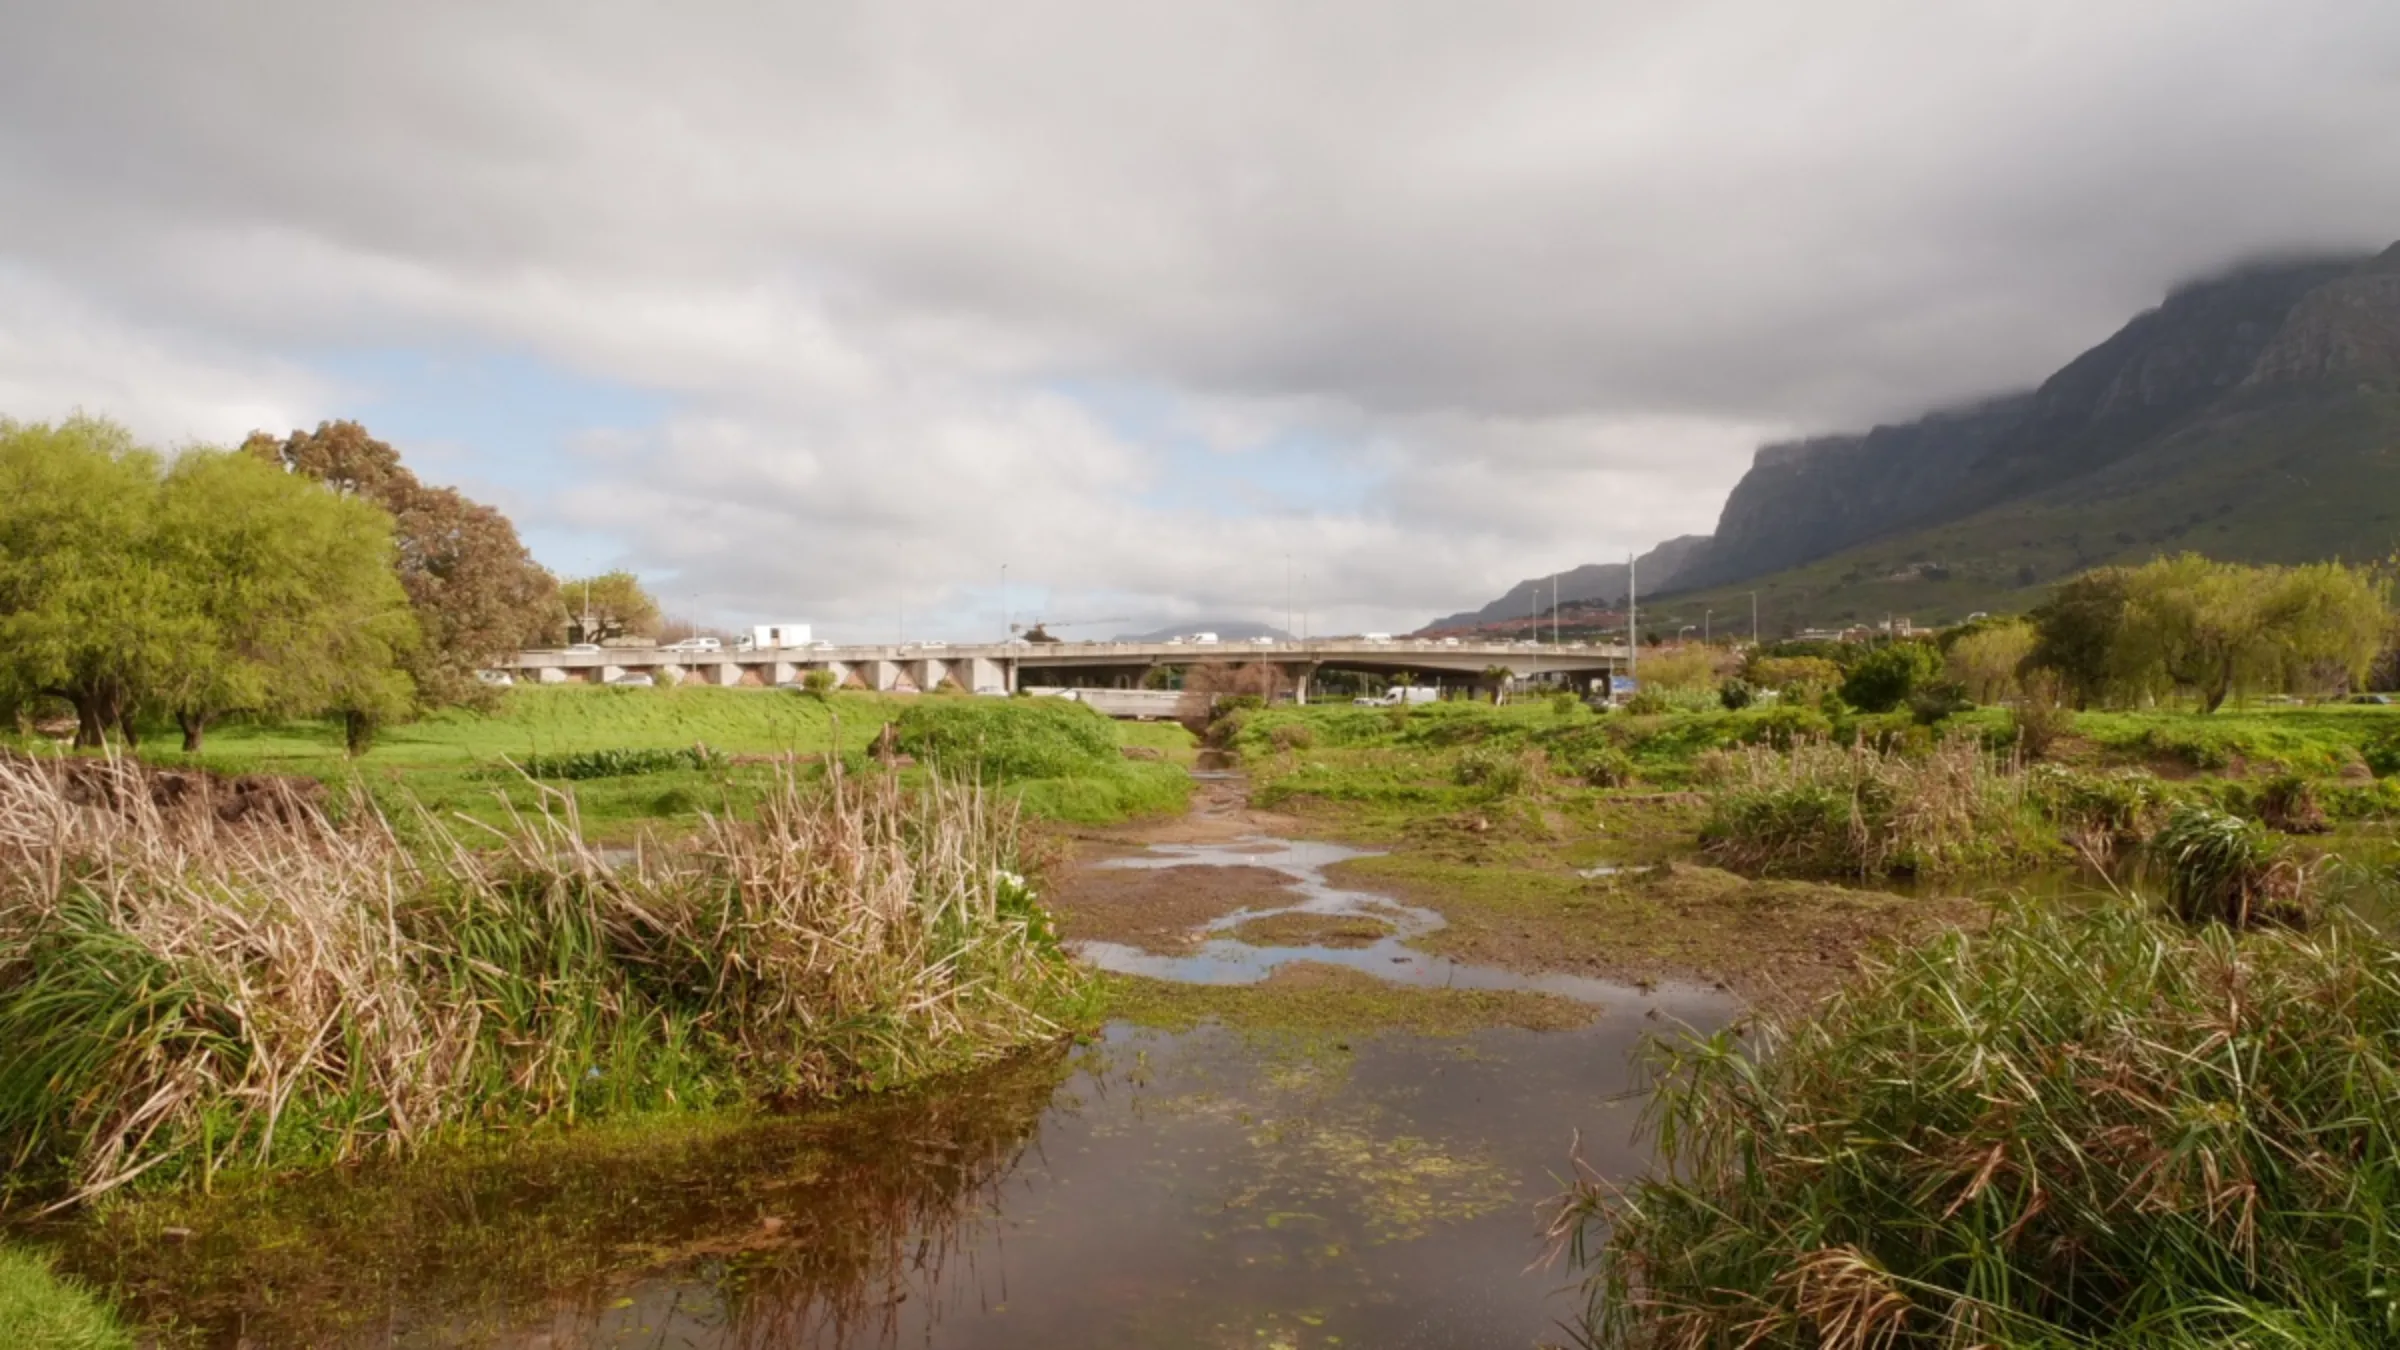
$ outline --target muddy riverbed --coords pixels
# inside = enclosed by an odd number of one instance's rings
[[[1636,1051],[1644,1035],[1681,1024],[1711,1030],[1737,1013],[1733,997],[1698,983],[1620,984],[1573,973],[1511,970],[1437,955],[1415,944],[1446,925],[1438,908],[1352,889],[1327,874],[1360,850],[1287,838],[1220,787],[1193,817],[1101,849],[1066,882],[1065,932],[1093,965],[1198,997],[1250,989],[1317,1008],[1318,1017],[1111,1023],[1094,1043],[1025,1059],[928,1091],[786,1119],[592,1130],[412,1164],[325,1174],[211,1202],[124,1207],[61,1231],[67,1267],[117,1291],[135,1317],[176,1322],[199,1344],[392,1346],[1521,1347],[1568,1340],[1572,1272],[1544,1266],[1543,1205],[1580,1158],[1612,1177],[1638,1172]]]

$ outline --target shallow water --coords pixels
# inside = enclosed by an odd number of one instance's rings
[[[1279,966],[1301,961],[1343,966],[1395,983],[1419,987],[1532,991],[1556,994],[1601,1006],[1640,1011],[1663,1004],[1676,1016],[1699,1015],[1723,1005],[1721,997],[1693,985],[1644,990],[1613,982],[1566,974],[1527,974],[1430,955],[1405,944],[1446,925],[1440,913],[1367,892],[1344,889],[1327,880],[1327,867],[1373,853],[1332,843],[1259,838],[1223,844],[1158,845],[1142,854],[1095,864],[1105,869],[1152,869],[1204,865],[1257,867],[1276,871],[1290,879],[1300,898],[1287,905],[1243,909],[1204,925],[1203,932],[1229,932],[1252,920],[1276,914],[1373,918],[1388,926],[1386,935],[1364,946],[1259,946],[1226,937],[1208,939],[1187,955],[1160,955],[1122,944],[1088,941],[1074,945],[1082,959],[1109,971],[1201,984],[1245,984],[1264,980]]]
[[[1733,1015],[1726,996],[1697,988],[1639,989],[1575,977],[1532,977],[1433,958],[1399,944],[1442,924],[1439,914],[1331,885],[1323,870],[1357,850],[1265,838],[1231,845],[1164,846],[1108,866],[1250,865],[1281,870],[1300,892],[1293,911],[1375,916],[1392,934],[1364,948],[1251,948],[1225,936],[1175,959],[1095,945],[1084,954],[1103,966],[1181,980],[1247,983],[1292,960],[1327,961],[1408,985],[1547,990],[1598,1005],[1601,1016],[1577,1032],[1486,1031],[1465,1037],[1240,1035],[1214,1026],[1178,1035],[1113,1024],[1096,1045],[1030,1057],[933,1090],[791,1118],[615,1134],[602,1130],[467,1155],[311,1177],[171,1217],[134,1207],[59,1232],[68,1268],[116,1291],[137,1317],[174,1317],[212,1346],[907,1347],[1513,1347],[1558,1340],[1577,1305],[1563,1270],[1543,1268],[1542,1207],[1580,1156],[1610,1177],[1638,1172],[1634,1054],[1643,1035],[1684,1022],[1708,1030]],[[1265,909],[1212,923],[1228,930]]]

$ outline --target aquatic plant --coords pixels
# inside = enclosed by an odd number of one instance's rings
[[[426,814],[408,822],[411,846],[365,801],[351,802],[339,827],[303,800],[233,823],[157,805],[147,792],[73,793],[54,763],[0,760],[0,1046],[0,1138],[13,1188],[91,1196],[151,1171],[186,1172],[403,1150],[470,1122],[818,1095],[914,1078],[1058,1034],[1046,1010],[1075,983],[1020,882],[1015,808],[981,789],[937,778],[912,792],[887,775],[804,784],[787,770],[750,820],[703,816],[689,841],[612,858],[582,837],[572,796],[546,788],[542,809],[467,835]]]
[[[109,1308],[78,1281],[56,1274],[49,1261],[29,1251],[0,1247],[0,1345],[36,1350],[130,1350],[134,1343]]]
[[[1862,745],[1844,747],[1821,741],[1799,742],[1783,753],[1761,745],[1720,752],[1710,763],[1713,801],[1700,838],[1712,859],[1741,871],[1819,876],[1933,874],[2034,863],[2057,851],[2025,799],[2022,770],[2012,758],[1987,753],[1969,737],[1953,737],[1920,756]]]
[[[2400,1134],[2389,1106],[2400,1079],[2400,962],[2389,944],[2346,919],[2314,931],[2189,928],[2119,905],[2077,913],[2022,907],[1877,965],[1809,1018],[1657,1046],[1647,1128],[1662,1156],[1655,1172],[1622,1192],[1589,1177],[1565,1198],[1553,1232],[1587,1275],[1586,1338],[1598,1347],[2091,1347],[2390,1345],[2389,1253],[2400,1249]]]
[[[2262,922],[2304,925],[2314,916],[2310,869],[2259,825],[2231,814],[2190,803],[2177,805],[2152,843],[2153,854],[2165,869],[2167,908],[2186,923],[2216,922],[2239,928]]]
[[[514,777],[520,774],[537,779],[584,780],[609,777],[637,776],[687,769],[704,770],[725,765],[728,757],[701,744],[680,748],[607,748],[548,754],[530,754],[484,771],[488,777]]]

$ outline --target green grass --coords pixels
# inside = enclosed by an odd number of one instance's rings
[[[698,686],[644,689],[571,685],[515,687],[489,714],[449,709],[387,730],[368,754],[353,761],[344,755],[340,727],[330,722],[232,723],[211,731],[200,756],[184,756],[163,730],[144,741],[143,758],[157,764],[202,766],[218,772],[294,774],[319,778],[339,789],[362,782],[387,812],[403,817],[417,805],[499,826],[513,810],[534,810],[542,793],[509,768],[573,784],[583,822],[597,838],[627,840],[646,827],[690,828],[707,812],[749,812],[774,785],[776,757],[838,755],[860,768],[885,725],[932,717],[1021,738],[1018,728],[1049,727],[1063,715],[1091,721],[1089,750],[1041,776],[998,775],[1031,815],[1093,825],[1183,809],[1189,785],[1161,766],[1189,766],[1195,747],[1190,734],[1172,722],[1111,724],[1079,706],[1054,700],[909,697],[846,692],[819,698],[789,691]],[[1120,763],[1119,745],[1157,753],[1160,763]]]
[[[133,1340],[119,1324],[111,1309],[77,1282],[57,1274],[47,1259],[25,1250],[0,1246],[0,1345],[15,1350],[130,1350]]]
[[[1813,1014],[1746,1041],[1734,1033],[1658,1046],[1649,1123],[1661,1166],[1621,1195],[1598,1183],[1578,1189],[1558,1228],[1590,1272],[1587,1333],[1598,1346],[1947,1347],[2386,1346],[2394,1337],[2390,1253],[2400,1249],[2400,1134],[2390,1105],[2400,1087],[2400,963],[2390,943],[2344,919],[2314,933],[2187,927],[2122,904],[2004,911],[1984,933],[1957,932],[1896,955]]]

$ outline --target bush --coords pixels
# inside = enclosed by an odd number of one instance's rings
[[[2238,929],[2265,922],[2302,926],[2313,917],[2309,871],[2259,825],[2197,804],[2176,806],[2153,842],[2153,852],[2167,872],[2167,908],[2186,923],[2221,923]]]
[[[1661,1156],[1646,1177],[1621,1193],[1595,1179],[1566,1198],[1556,1230],[1588,1269],[1585,1333],[1597,1347],[1879,1347],[2365,1347],[2391,1344],[2388,1262],[2400,1245],[2400,1133],[2390,1128],[2392,1084],[2400,1081],[2400,967],[2387,944],[2346,921],[2313,934],[2186,929],[2120,906],[2003,911],[1983,933],[1958,932],[1889,959],[1805,1020],[1652,1047],[1656,1091],[1644,1123]]]
[[[1913,718],[1921,726],[1933,726],[1958,713],[1972,710],[1974,705],[1966,696],[1960,685],[1946,681],[1937,681],[1921,685],[1909,694],[1906,701]]]
[[[1276,751],[1285,752],[1310,748],[1315,744],[1316,737],[1313,729],[1307,723],[1292,722],[1275,725],[1269,733],[1269,740]]]
[[[801,681],[801,692],[822,701],[828,698],[835,687],[835,678],[830,670],[819,667],[806,671]]]
[[[1873,649],[1850,670],[1839,689],[1842,699],[1861,712],[1882,713],[1896,709],[1922,684],[1932,681],[1940,671],[1940,654],[1930,645],[1912,641],[1894,641]]]
[[[1454,781],[1463,786],[1480,787],[1493,796],[1512,795],[1525,787],[1528,773],[1523,758],[1515,753],[1495,748],[1475,748],[1460,755],[1453,768]]]
[[[2379,778],[2400,774],[2400,721],[2393,721],[2381,726],[2368,736],[2361,748],[2362,759]]]
[[[1771,707],[1749,710],[1734,721],[1736,740],[1742,744],[1765,745],[1784,750],[1804,741],[1828,738],[1833,730],[1831,720],[1818,710],[1799,705],[1779,704]]]
[[[1626,700],[1624,707],[1627,714],[1635,716],[1652,716],[1663,715],[1674,710],[1675,704],[1662,692],[1645,687]]]
[[[2096,863],[2104,863],[2124,850],[2142,845],[2155,831],[2164,808],[2162,787],[2153,775],[2136,770],[2094,774],[2047,764],[2035,766],[2027,775],[2028,795],[2080,853]]]
[[[601,778],[639,776],[672,771],[724,767],[728,759],[701,743],[690,747],[675,749],[647,749],[621,748],[529,755],[514,763],[485,771],[487,776],[514,776],[520,773],[531,778],[576,781]]]
[[[1705,851],[1725,865],[1756,872],[1828,876],[1931,875],[2029,864],[2057,852],[2026,808],[2021,773],[1966,738],[1953,738],[1920,759],[1861,746],[1847,749],[1822,742],[1802,743],[1784,754],[1756,747],[1723,758],[1702,838]]]
[[[2011,714],[2009,738],[2023,755],[2030,759],[2045,758],[2058,742],[2073,730],[2074,714],[2062,698],[2058,679],[2047,672],[2038,672],[2024,679],[2024,698]]]
[[[1721,706],[1728,711],[1738,711],[1748,707],[1755,701],[1757,691],[1747,682],[1737,677],[1727,679],[1719,688],[1718,695]]]
[[[1059,698],[918,701],[905,710],[896,723],[898,748],[922,761],[987,782],[1008,782],[1106,771],[1121,760],[1116,730],[1106,717],[1077,702]]]

